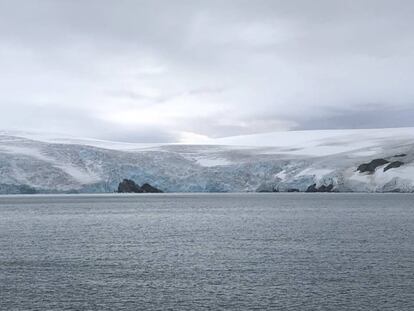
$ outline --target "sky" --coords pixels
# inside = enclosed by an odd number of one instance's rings
[[[414,126],[414,1],[408,0],[288,0],[77,0],[0,0],[0,127],[7,130],[38,131],[129,142],[173,143],[178,142],[196,143],[210,139],[279,131],[331,129],[403,127]]]

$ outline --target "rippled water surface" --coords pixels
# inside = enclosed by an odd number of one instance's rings
[[[399,194],[244,194],[167,195],[157,195],[0,197],[0,310],[353,310],[414,310],[414,196]]]

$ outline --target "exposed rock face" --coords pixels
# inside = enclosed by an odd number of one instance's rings
[[[403,153],[402,154],[398,154],[393,157],[405,157],[408,155]]]
[[[384,169],[383,171],[385,172],[393,168],[397,168],[405,164],[401,161],[397,161],[391,162],[387,160],[383,159],[375,159],[370,162],[371,163],[366,163],[359,165],[357,170],[361,173],[367,172],[371,174],[375,173],[376,168],[377,168],[386,164],[388,164]],[[393,157],[404,157],[407,155],[405,154],[398,154]]]
[[[123,181],[119,183],[118,188],[118,193],[161,193],[162,191],[154,187],[147,183],[146,183],[141,187],[134,182],[133,180],[125,179]]]
[[[361,173],[368,172],[369,174],[373,174],[375,172],[376,168],[386,164],[390,162],[389,161],[384,159],[374,159],[369,163],[365,163],[358,166],[357,170]]]
[[[388,171],[388,170],[393,168],[397,168],[405,164],[403,163],[405,162],[398,161],[394,161],[396,162],[392,162],[389,164],[384,168],[384,172]]]
[[[306,192],[332,192],[334,190],[334,186],[332,184],[325,186],[327,185],[321,185],[318,189],[315,183],[307,188]]]
[[[163,191],[159,190],[161,189],[156,188],[151,185],[147,183],[146,183],[141,186],[141,190],[145,193],[162,193]]]
[[[124,179],[118,186],[118,193],[141,193],[144,191],[133,181],[128,179]]]
[[[306,191],[307,192],[318,192],[318,187],[317,189],[316,184],[312,184],[314,185],[309,186]]]

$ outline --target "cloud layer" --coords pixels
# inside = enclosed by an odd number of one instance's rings
[[[329,1],[226,0],[128,1],[0,0],[0,123],[7,129],[50,131],[93,137],[128,141],[159,142],[196,141],[206,137],[222,137],[283,130],[414,126],[414,39],[414,2],[393,0]]]

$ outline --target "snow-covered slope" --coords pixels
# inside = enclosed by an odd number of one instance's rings
[[[118,143],[89,139],[61,138],[23,133],[1,132],[0,137],[0,193],[57,192],[113,192],[122,178],[131,178],[139,184],[147,182],[162,190],[170,192],[255,191],[303,191],[333,187],[334,191],[386,192],[393,191],[414,192],[414,128],[395,129],[320,131],[285,132],[236,137],[212,141],[212,145],[149,145]],[[379,158],[389,162],[362,173],[357,170],[360,165]],[[394,163],[390,169],[384,170],[390,163]]]

